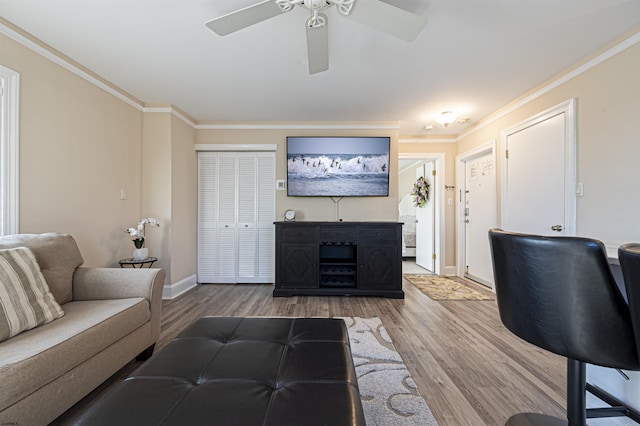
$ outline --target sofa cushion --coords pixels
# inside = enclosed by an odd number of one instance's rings
[[[75,269],[83,263],[83,259],[75,241],[69,234],[46,233],[42,234],[21,234],[0,236],[0,249],[5,249],[19,247],[28,247],[33,252],[51,292],[58,303],[62,305],[72,300],[72,279]]]
[[[140,327],[148,323],[150,316],[149,302],[143,298],[70,302],[64,305],[65,315],[60,319],[20,334],[0,344],[0,375],[2,382],[0,389],[0,411],[20,400],[63,374],[76,367]]]
[[[0,250],[0,305],[0,342],[1,342],[22,332],[52,321],[64,315],[64,313],[52,295],[33,254],[28,248],[22,247],[13,249]]]

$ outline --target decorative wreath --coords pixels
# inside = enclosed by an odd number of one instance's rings
[[[429,193],[430,185],[424,177],[418,178],[416,183],[414,183],[412,193],[414,204],[417,207],[422,208],[426,203],[429,199]]]

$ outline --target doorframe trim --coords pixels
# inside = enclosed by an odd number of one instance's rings
[[[465,171],[465,162],[482,155],[486,153],[492,154],[494,166],[494,174],[496,194],[496,218],[499,209],[497,201],[498,197],[497,147],[497,140],[493,139],[475,148],[457,155],[456,158],[456,189],[458,187],[456,215],[456,233],[457,237],[456,266],[456,272],[458,277],[464,277],[465,273],[464,268],[466,264],[465,244],[464,219],[464,207],[462,204],[462,191],[466,190]],[[493,282],[491,287],[493,288]]]
[[[507,138],[517,132],[564,113],[565,125],[564,153],[565,157],[564,171],[565,189],[565,231],[564,235],[571,236],[576,235],[577,212],[576,203],[577,205],[576,188],[577,181],[576,170],[576,142],[577,138],[576,131],[576,98],[570,98],[562,103],[547,109],[501,131],[500,148],[501,159],[506,157]],[[500,226],[504,227],[507,216],[507,191],[508,187],[507,174],[507,162],[502,161],[501,172]]]
[[[435,248],[436,259],[434,272],[438,275],[447,270],[445,257],[446,249],[446,215],[445,211],[446,207],[445,198],[445,153],[398,153],[398,159],[418,159],[433,160],[435,164],[436,176],[442,177],[436,180],[436,186],[437,190],[436,195],[437,205],[435,211],[436,232],[434,236],[436,241]]]

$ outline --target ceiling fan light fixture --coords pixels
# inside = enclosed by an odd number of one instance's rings
[[[309,9],[313,11],[318,11],[328,7],[327,2],[326,0],[304,0],[304,5]]]

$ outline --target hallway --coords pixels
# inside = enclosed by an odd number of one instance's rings
[[[434,274],[430,271],[417,265],[414,258],[403,259],[402,266],[402,274],[428,275],[432,275]]]

